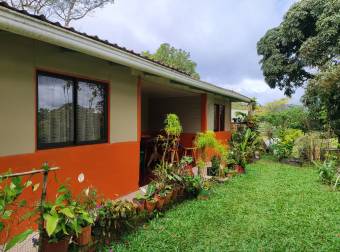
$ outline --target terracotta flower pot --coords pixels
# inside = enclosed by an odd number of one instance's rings
[[[177,195],[180,197],[184,197],[184,187],[182,186],[180,187],[179,187]]]
[[[133,199],[133,202],[136,204],[139,211],[144,211],[145,209],[145,204],[146,200],[144,199]]]
[[[91,233],[92,229],[90,225],[89,226],[82,228],[82,230],[80,234],[75,239],[75,241],[78,245],[83,246],[84,246],[90,243],[91,239]]]
[[[167,205],[169,204],[173,196],[173,190],[169,191],[166,195],[164,204]]]
[[[156,206],[158,210],[162,210],[164,205],[165,200],[165,196],[156,195],[155,198],[157,202]]]
[[[178,192],[178,187],[176,187],[173,189],[172,196],[172,200],[175,200],[173,201],[177,200]]]
[[[232,173],[228,173],[227,176],[229,178],[233,177],[233,174]]]
[[[148,212],[151,213],[152,213],[156,206],[156,201],[148,200],[145,201],[145,206]]]
[[[241,174],[245,173],[245,171],[244,167],[243,167],[240,165],[235,165],[235,169],[237,173]]]
[[[70,241],[70,237],[68,236],[59,241],[55,243],[50,243],[48,238],[46,234],[46,237],[44,237],[42,245],[42,251],[51,252],[67,252],[68,250],[69,243]]]

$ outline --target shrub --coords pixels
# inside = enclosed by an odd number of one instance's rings
[[[294,146],[292,150],[292,157],[311,161],[316,160],[320,160],[321,156],[321,150],[324,148],[337,148],[337,139],[335,138],[329,138],[329,136],[322,134],[324,133],[318,132],[310,132],[295,140]]]
[[[314,163],[317,168],[319,173],[319,177],[321,181],[322,182],[330,185],[335,183],[339,174],[339,171],[337,167],[337,163],[336,160],[332,159],[328,160],[326,160],[322,163],[320,163],[314,162]]]
[[[250,162],[254,156],[254,152],[260,148],[260,143],[257,131],[254,131],[249,128],[240,128],[235,132],[233,133],[232,138],[230,142],[230,149],[228,155],[228,164],[235,165],[239,165],[244,168],[246,164]]]
[[[295,140],[300,137],[303,136],[303,132],[301,130],[293,129],[285,129],[281,128],[277,130],[276,134],[277,138],[275,140],[277,141],[271,146],[273,153],[273,155],[279,160],[290,157],[291,156],[294,145]]]

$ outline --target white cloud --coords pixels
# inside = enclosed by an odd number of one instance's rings
[[[278,89],[272,89],[268,86],[264,80],[258,79],[253,79],[245,78],[240,82],[235,84],[231,84],[221,85],[223,87],[237,91],[250,97],[256,97],[259,103],[262,104],[278,99],[285,97],[282,91]],[[290,104],[301,104],[300,99],[304,92],[305,91],[301,88],[295,91],[297,92],[291,97]]]
[[[167,42],[176,47],[189,51],[194,61],[198,62],[198,70],[203,80],[238,91],[249,96],[256,96],[261,103],[283,97],[283,91],[270,89],[263,79],[256,50],[256,43],[265,33],[269,29],[279,24],[284,14],[292,3],[297,0],[212,0],[208,1],[204,0],[150,0],[146,1],[136,0],[117,0],[115,3],[97,11],[89,17],[74,23],[75,27],[90,34],[95,35],[139,52],[143,50],[149,50],[153,51],[162,43]],[[302,92],[300,89],[292,99],[293,103],[298,103]]]

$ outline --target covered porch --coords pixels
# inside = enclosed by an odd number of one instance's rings
[[[175,158],[179,159],[184,155],[188,155],[195,156],[195,151],[193,142],[197,133],[209,130],[214,131],[217,139],[226,144],[231,136],[231,106],[232,98],[219,95],[193,88],[161,78],[154,76],[144,76],[140,84],[140,105],[141,143],[140,150],[141,154],[140,161],[140,184],[141,186],[149,182],[149,178],[153,168],[160,156],[161,151],[157,149],[158,142],[157,137],[163,131],[166,115],[172,113],[178,116],[183,129],[180,139],[177,155]]]

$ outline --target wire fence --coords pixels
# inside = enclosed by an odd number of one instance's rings
[[[18,177],[32,176],[36,174],[42,174],[43,176],[42,188],[39,205],[38,204],[39,211],[39,215],[38,232],[35,232],[29,236],[26,240],[22,242],[17,244],[17,245],[8,251],[15,252],[31,252],[42,251],[42,241],[44,229],[44,222],[43,218],[44,210],[43,206],[45,202],[46,198],[47,188],[47,180],[49,172],[56,171],[60,169],[59,167],[49,167],[47,163],[43,163],[42,169],[28,171],[24,172],[4,174],[5,175],[0,175],[0,179],[6,179]],[[37,243],[33,240],[38,241],[38,246],[33,246]],[[0,251],[3,251],[4,247],[0,247]]]

